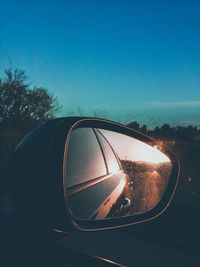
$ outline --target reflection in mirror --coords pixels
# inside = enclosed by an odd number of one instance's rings
[[[65,175],[65,180],[68,206],[73,216],[79,219],[88,219],[93,220],[141,214],[153,209],[160,201],[166,189],[171,172],[172,164],[169,158],[163,153],[156,148],[149,145],[134,138],[115,132],[103,129],[89,128],[75,128],[71,133],[68,144],[67,151]]]

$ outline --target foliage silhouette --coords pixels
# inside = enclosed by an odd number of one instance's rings
[[[128,124],[126,125],[129,127],[133,129],[141,132],[150,136],[151,136],[156,139],[166,140],[171,141],[169,140],[180,141],[186,141],[191,142],[198,140],[200,136],[200,129],[196,129],[198,128],[195,126],[191,126],[191,125],[187,127],[180,126],[172,127],[168,124],[165,124],[160,127],[157,126],[153,129],[155,130],[147,130],[147,126],[145,125],[144,125],[140,127],[140,124],[137,122],[135,121]]]
[[[33,89],[30,88],[30,84],[27,83],[28,78],[23,70],[16,69],[13,71],[10,69],[5,71],[6,76],[4,79],[0,79],[0,127],[7,127],[18,128],[22,126],[30,128],[30,129],[37,125],[55,117],[56,114],[61,108],[56,97],[53,96],[53,94],[49,93],[48,90],[40,87],[38,88],[34,87]]]

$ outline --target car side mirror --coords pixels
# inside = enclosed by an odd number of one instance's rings
[[[71,117],[52,120],[36,128],[23,139],[16,148],[10,166],[10,186],[17,209],[26,223],[49,229],[55,229],[72,226],[79,229],[86,230],[104,229],[125,226],[142,222],[152,219],[161,214],[170,203],[177,185],[179,173],[179,164],[175,155],[162,145],[156,142],[151,138],[127,127],[117,123],[101,119],[92,118]]]
[[[169,152],[160,150],[153,140],[135,131],[131,130],[124,126],[115,123],[94,119],[85,119],[75,124],[70,130],[66,141],[63,168],[64,171],[63,176],[65,197],[65,201],[69,217],[73,225],[81,229],[94,229],[120,226],[148,220],[162,213],[170,201],[176,186],[178,174],[178,164],[175,156]]]

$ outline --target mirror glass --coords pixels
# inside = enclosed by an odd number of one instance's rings
[[[160,201],[166,189],[172,168],[172,164],[169,158],[155,147],[149,145],[134,138],[115,132],[108,130],[93,128],[76,128],[71,132],[68,144],[65,168],[65,180],[67,200],[69,208],[73,216],[79,219],[97,220],[101,219],[125,216],[130,216],[144,213],[154,208]]]

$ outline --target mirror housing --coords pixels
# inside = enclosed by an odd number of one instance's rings
[[[106,229],[126,226],[143,222],[150,220],[162,214],[169,204],[174,194],[177,185],[179,174],[179,163],[175,155],[166,148],[160,148],[161,152],[167,155],[172,164],[172,168],[167,187],[162,197],[157,205],[146,212],[130,216],[125,216],[95,220],[76,218],[70,211],[66,187],[66,155],[71,133],[75,128],[80,127],[102,129],[118,133],[138,140],[152,146],[158,145],[153,139],[118,123],[102,119],[79,117],[71,117],[52,120],[38,127],[28,134],[19,144],[16,148],[11,161],[9,171],[10,188],[16,208],[21,216],[28,224],[32,224],[36,227],[42,227],[50,230],[57,229],[69,229],[70,226],[83,230],[89,230]],[[124,203],[123,209],[128,210],[130,204],[128,198]]]

